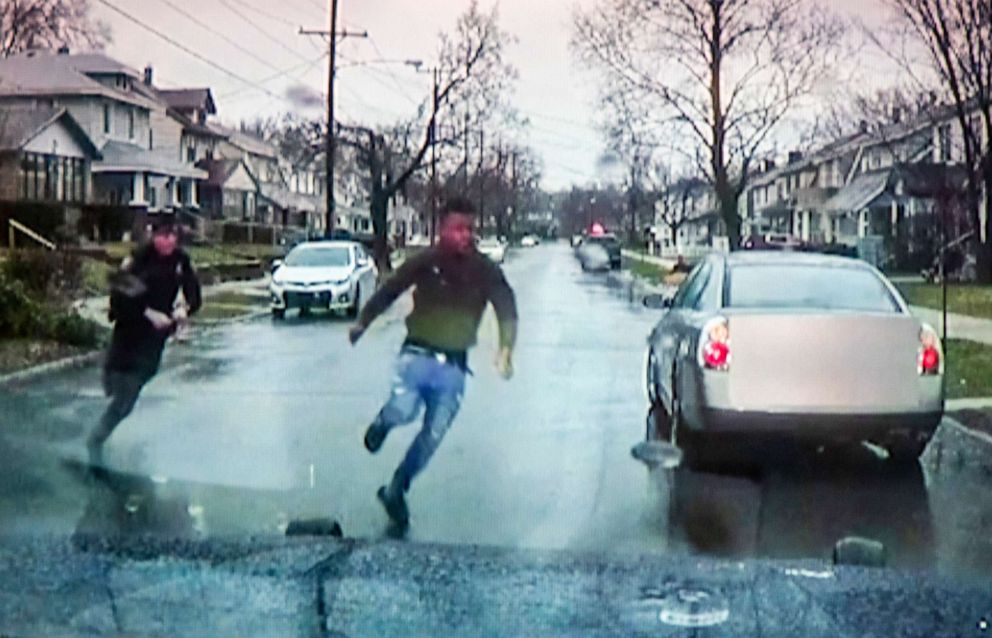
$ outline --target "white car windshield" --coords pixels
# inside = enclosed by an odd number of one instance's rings
[[[327,247],[325,248],[313,248],[297,249],[290,252],[285,261],[286,266],[301,267],[335,267],[348,266],[350,262],[350,250],[343,247]]]

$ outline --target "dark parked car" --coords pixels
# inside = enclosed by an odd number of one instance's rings
[[[584,269],[597,269],[590,265],[594,262],[601,263],[601,267],[607,267],[614,270],[621,268],[622,258],[622,246],[618,238],[613,233],[586,237],[581,246],[580,255]],[[597,252],[599,259],[583,258],[583,254]]]

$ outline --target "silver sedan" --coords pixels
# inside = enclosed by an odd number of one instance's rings
[[[944,413],[944,359],[941,341],[934,329],[915,318],[896,289],[875,269],[863,261],[798,253],[757,252],[710,256],[700,263],[672,296],[654,295],[645,298],[645,305],[665,312],[650,335],[646,356],[645,383],[655,418],[649,422],[648,438],[672,441],[682,448],[689,467],[720,470],[725,460],[751,448],[750,442],[787,437],[872,442],[887,449],[896,458],[915,459],[932,436]]]

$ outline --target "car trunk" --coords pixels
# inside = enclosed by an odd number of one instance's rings
[[[730,400],[735,409],[768,412],[881,412],[910,410],[920,390],[917,363],[920,324],[913,317],[899,314],[883,315],[833,313],[829,314],[730,314],[731,359],[729,375]]]

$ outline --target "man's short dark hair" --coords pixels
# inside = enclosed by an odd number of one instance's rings
[[[179,234],[179,227],[177,221],[171,216],[160,215],[151,221],[152,234],[173,233]]]
[[[441,211],[441,217],[442,219],[448,215],[454,213],[464,214],[474,216],[476,212],[475,206],[468,198],[460,196],[454,196],[446,200]]]

